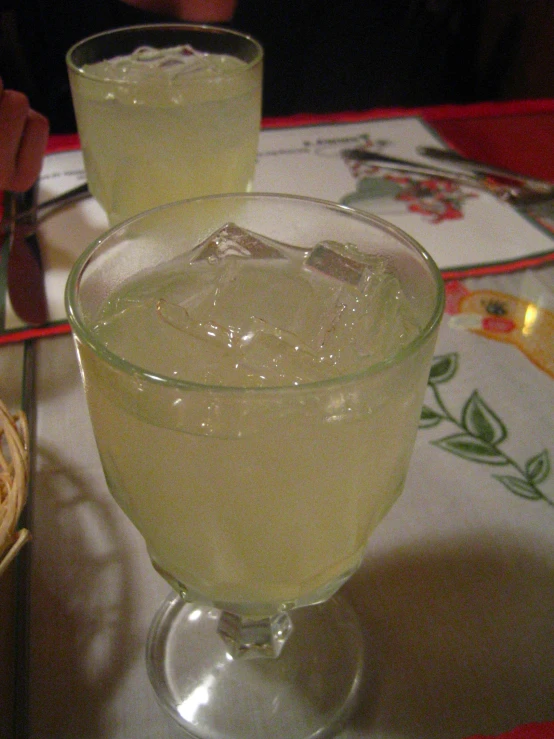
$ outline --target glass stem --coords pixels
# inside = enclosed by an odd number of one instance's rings
[[[259,618],[240,616],[230,612],[222,611],[218,625],[218,632],[227,646],[229,655],[234,659],[271,658],[278,658],[293,628],[289,614],[285,613]]]

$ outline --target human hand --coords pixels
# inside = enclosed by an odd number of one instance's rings
[[[0,77],[0,190],[11,190],[17,192],[23,192],[31,187],[37,179],[40,172],[49,134],[49,123],[45,117],[31,108],[27,96],[20,92],[5,89]]]
[[[238,0],[122,0],[126,3],[147,11],[167,14],[178,19],[195,22],[224,22],[232,19]]]

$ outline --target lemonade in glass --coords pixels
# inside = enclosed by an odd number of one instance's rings
[[[403,490],[444,301],[442,282],[435,263],[408,235],[375,217],[332,203],[282,195],[244,194],[202,198],[159,208],[126,222],[96,242],[77,262],[68,281],[67,305],[81,365],[89,409],[108,486],[126,514],[142,533],[154,567],[175,589],[154,622],[148,644],[149,675],[163,705],[193,736],[283,737],[275,706],[299,726],[286,736],[318,736],[344,717],[361,678],[360,629],[348,603],[333,595],[358,568],[370,534]],[[192,710],[193,693],[209,674],[209,698]],[[260,671],[241,656],[278,656]],[[244,705],[250,701],[258,707],[255,720],[245,716]]]
[[[117,29],[82,40],[68,51],[67,64],[78,128],[90,190],[105,210],[112,225],[149,208],[188,197],[228,192],[242,192],[250,189],[255,166],[261,117],[262,49],[254,39],[236,32],[216,27],[181,24],[158,24]]]

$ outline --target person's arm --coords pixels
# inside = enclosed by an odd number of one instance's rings
[[[28,99],[23,93],[12,90],[5,90],[0,77],[0,191],[7,190],[22,192],[30,188],[36,180],[40,172],[49,134],[48,120],[42,115],[30,108]]]
[[[238,0],[123,0],[123,2],[144,10],[169,15],[179,19],[194,22],[226,22],[232,19]]]

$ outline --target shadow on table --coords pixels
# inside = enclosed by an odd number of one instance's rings
[[[358,611],[367,637],[370,669],[361,694],[359,708],[342,737],[409,737],[413,739],[458,739],[478,733],[495,734],[526,722],[554,719],[554,569],[552,563],[540,558],[530,541],[529,548],[485,533],[478,536],[406,546],[385,554],[369,555],[363,567],[344,589]],[[63,458],[41,447],[34,510],[35,521],[40,522],[33,544],[31,638],[31,723],[33,739],[94,738],[125,735],[121,722],[125,715],[116,713],[118,696],[132,695],[134,704],[126,710],[144,718],[144,731],[138,739],[148,738],[154,725],[159,734],[163,722],[144,674],[144,639],[151,615],[148,604],[156,587],[139,539],[106,491],[96,489],[85,469],[71,471]]]
[[[81,253],[109,227],[104,217],[97,215],[103,213],[97,203],[92,198],[51,212],[41,225],[41,246],[44,242],[44,250],[47,254],[47,268],[68,271]]]
[[[76,352],[72,339],[68,334],[59,336],[49,337],[47,341],[36,343],[36,350],[38,359],[36,371],[40,379],[39,404],[58,400],[61,407],[69,407],[70,400],[75,392],[84,398],[84,392],[79,370]],[[71,439],[72,444],[77,440]],[[69,423],[74,422],[71,418]]]
[[[144,630],[139,611],[140,586],[135,552],[122,516],[105,491],[96,491],[84,473],[80,476],[47,450],[40,449],[40,468],[35,487],[34,516],[37,525],[32,554],[33,560],[31,626],[31,736],[39,738],[77,737],[81,739],[104,736],[111,702],[137,660],[143,661]]]
[[[387,556],[369,561],[344,589],[359,613],[368,639],[369,668],[357,715],[351,721],[348,729],[389,737],[408,736],[412,739],[453,739],[479,733],[497,733],[527,722],[554,720],[554,570],[551,563],[541,560],[531,551],[503,542],[501,546],[484,536],[400,549]]]

